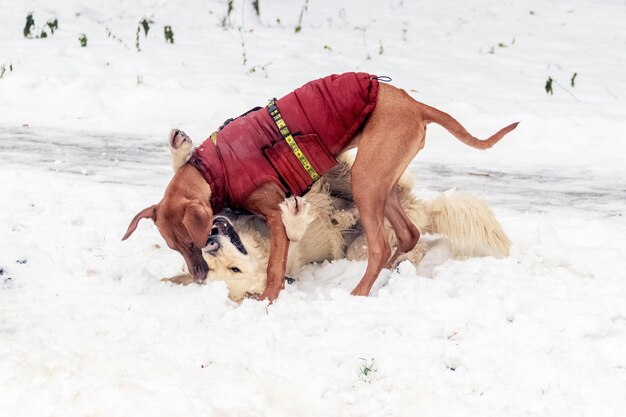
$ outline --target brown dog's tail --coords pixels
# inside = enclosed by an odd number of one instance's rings
[[[424,108],[425,122],[429,123],[433,122],[442,126],[463,143],[477,149],[487,149],[494,145],[508,133],[516,128],[519,122],[514,123],[507,126],[488,138],[484,140],[479,139],[471,135],[458,121],[448,114],[428,105],[423,104]]]

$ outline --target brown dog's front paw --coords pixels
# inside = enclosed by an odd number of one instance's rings
[[[351,295],[356,296],[361,296],[366,297],[368,296],[371,289],[371,285],[364,284],[361,282],[355,287],[351,293]]]
[[[271,303],[270,304],[274,302],[278,297],[279,294],[281,290],[281,287],[276,288],[272,288],[268,287],[258,296],[258,300],[267,300]]]

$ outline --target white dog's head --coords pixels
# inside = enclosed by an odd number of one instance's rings
[[[239,301],[249,295],[259,294],[265,289],[267,279],[266,270],[268,259],[267,245],[260,233],[250,230],[242,230],[241,235],[237,232],[228,218],[221,216],[216,216],[213,221],[211,236],[202,252],[209,269],[207,276],[207,280],[226,282],[229,292],[229,296],[232,300]]]

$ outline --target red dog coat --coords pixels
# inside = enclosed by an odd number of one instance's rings
[[[217,133],[215,144],[211,137],[196,148],[190,162],[197,167],[212,188],[211,206],[216,213],[225,207],[241,207],[252,192],[264,183],[271,182],[294,195],[303,195],[314,182],[281,135],[266,107],[246,114],[230,122]],[[332,75],[308,83],[276,101],[276,105],[299,147],[318,174],[323,175],[337,163],[335,158],[356,134],[375,107],[378,90],[378,81],[376,77],[365,73],[346,73],[339,75]]]

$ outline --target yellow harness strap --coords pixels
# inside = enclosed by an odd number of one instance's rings
[[[277,107],[274,99],[271,99],[267,107],[271,117],[272,117],[281,135],[288,144],[292,151],[308,174],[309,174],[313,181],[317,181],[320,177],[319,175],[308,160],[298,145],[290,132]]]

